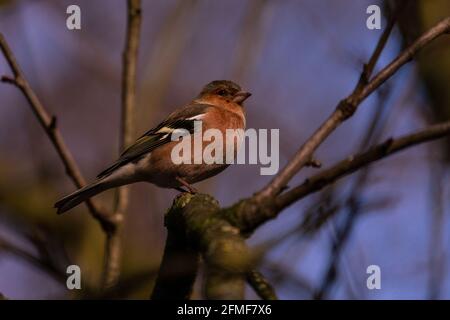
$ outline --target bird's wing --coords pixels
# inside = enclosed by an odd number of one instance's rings
[[[207,112],[207,109],[212,107],[211,105],[203,104],[190,104],[174,112],[168,116],[168,118],[158,125],[145,133],[123,152],[115,163],[100,173],[97,177],[99,179],[107,176],[120,167],[130,162],[138,160],[144,155],[165,144],[171,141],[171,133],[177,129],[183,129],[192,134],[194,130],[194,120],[200,120],[200,117]]]

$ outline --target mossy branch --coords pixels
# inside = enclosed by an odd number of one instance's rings
[[[206,266],[206,275],[205,294],[208,299],[244,299],[246,275],[251,268],[250,253],[238,228],[232,225],[220,213],[219,203],[210,195],[184,193],[176,197],[166,216],[166,226],[170,235],[174,235],[178,240],[177,246],[170,246],[169,241],[175,240],[169,237],[160,271],[153,296],[162,297],[155,294],[159,291],[170,268],[169,258],[174,256],[175,250],[182,242],[192,250],[201,254]],[[191,282],[185,281],[183,288],[177,288],[178,292],[189,292],[195,278],[191,276]],[[167,293],[166,297],[173,297],[176,291]],[[184,269],[186,265],[177,263],[177,266]]]

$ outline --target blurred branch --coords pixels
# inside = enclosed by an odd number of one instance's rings
[[[314,293],[314,297],[321,300],[326,295],[337,279],[341,260],[349,278],[349,291],[353,291],[352,284],[353,278],[353,274],[349,269],[350,265],[342,249],[345,245],[357,217],[364,212],[364,206],[360,199],[360,194],[366,185],[370,175],[371,169],[369,166],[357,174],[356,181],[352,186],[350,193],[340,206],[336,206],[339,210],[334,210],[325,216],[321,215],[323,219],[315,219],[320,223],[315,227],[319,227],[328,221],[331,232],[332,246],[327,269],[318,290]],[[365,134],[361,140],[358,150],[361,152],[365,150],[366,146],[371,145],[373,141],[377,141],[379,137],[382,133],[387,119],[383,115],[387,105],[386,101],[391,90],[390,86],[385,86],[380,92],[378,105],[367,129]],[[334,222],[331,217],[342,211],[347,214],[342,226],[335,226]],[[331,188],[330,192],[326,193],[332,207],[336,201],[336,188]],[[394,24],[395,18],[391,18],[391,29]],[[365,80],[359,80],[363,83]],[[392,111],[391,107],[388,111]]]
[[[126,148],[134,142],[134,118],[136,99],[136,74],[140,36],[141,16],[141,4],[140,0],[128,0],[128,12],[126,42],[123,57],[122,90],[122,134],[121,149]]]
[[[172,7],[169,12],[165,17],[162,26],[156,35],[156,39],[152,42],[151,53],[145,62],[143,69],[143,89],[139,99],[145,106],[145,108],[140,108],[137,126],[140,131],[144,125],[146,132],[151,113],[155,112],[160,108],[164,98],[167,94],[172,79],[180,60],[186,52],[186,47],[190,42],[196,30],[196,26],[199,22],[198,14],[202,11],[197,9],[199,9],[200,1],[196,0],[178,0]]]
[[[262,274],[258,271],[254,269],[247,273],[247,280],[250,285],[255,291],[259,296],[261,299],[266,300],[276,300],[278,299],[276,294],[272,286]]]
[[[2,81],[14,85],[22,91],[39,121],[55,147],[66,169],[66,172],[79,189],[86,184],[84,179],[61,135],[56,125],[56,117],[50,116],[39,100],[24,76],[4,37],[0,34],[0,47],[15,77],[2,76]],[[132,116],[135,103],[135,81],[137,53],[139,37],[140,17],[140,2],[136,0],[128,0],[128,24],[127,41],[124,57],[123,104],[122,146],[129,145],[133,138],[133,127]],[[120,240],[118,228],[122,219],[123,213],[127,207],[128,197],[126,189],[122,189],[119,194],[117,209],[114,214],[99,209],[91,199],[86,202],[90,212],[100,223],[107,236],[106,245],[103,287],[107,288],[114,285],[118,279],[120,266]]]
[[[123,57],[122,90],[122,108],[121,131],[121,139],[120,146],[122,150],[131,145],[134,140],[134,119],[136,100],[136,74],[140,36],[141,16],[141,0],[127,0],[127,26],[125,46]],[[121,238],[121,227],[124,215],[127,209],[129,200],[129,186],[122,186],[118,190],[116,207],[114,213],[116,227],[108,232],[105,247],[105,256],[103,274],[103,288],[111,288],[117,283],[120,275],[120,264],[122,247]]]
[[[328,290],[334,283],[337,277],[338,269],[338,265],[340,261],[341,253],[351,233],[352,228],[356,221],[356,217],[361,211],[361,204],[359,200],[355,197],[351,197],[348,201],[349,212],[343,224],[342,228],[337,228],[335,231],[333,244],[329,263],[327,268],[325,272],[325,275],[319,288],[314,294],[314,299],[323,299],[325,296]],[[333,224],[329,226],[333,228]],[[364,173],[368,171],[364,171]]]
[[[71,153],[63,139],[61,134],[57,127],[56,116],[50,116],[27,81],[16,60],[3,35],[0,33],[0,47],[13,73],[13,77],[5,76],[1,76],[1,81],[15,86],[23,93],[36,117],[54,146],[65,168],[67,174],[78,188],[83,187],[86,183]],[[114,228],[115,221],[110,213],[100,208],[93,200],[89,199],[86,203],[90,213],[98,221],[105,232]]]
[[[361,102],[394,74],[402,66],[412,59],[415,54],[426,45],[439,36],[450,32],[450,16],[426,32],[410,46],[399,54],[393,61],[376,75],[364,86],[357,85],[355,90],[346,98],[341,100],[333,113],[305,143],[297,152],[293,158],[269,184],[250,198],[242,200],[226,210],[234,224],[239,226],[245,232],[250,232],[266,221],[275,217],[280,210],[307,194],[313,192],[311,187],[300,186],[286,195],[282,195],[280,200],[275,198],[285,187],[292,177],[312,159],[313,153],[318,147],[337,127],[354,114]],[[321,181],[315,182],[316,191],[341,176],[337,175],[334,179],[330,179],[325,183]],[[354,162],[349,172],[343,170],[346,174],[355,171]],[[381,158],[384,153],[379,150],[375,150]],[[366,67],[363,73],[371,70]],[[359,158],[360,162],[364,163],[364,159]],[[385,41],[382,35],[380,42]],[[369,78],[364,76],[359,79]],[[306,194],[301,194],[306,191]]]
[[[240,28],[239,36],[233,55],[233,61],[230,73],[231,77],[230,78],[238,81],[243,79],[245,75],[251,74],[251,72],[255,66],[258,54],[261,48],[263,38],[265,35],[261,30],[267,17],[265,17],[273,12],[266,9],[269,5],[269,1],[265,0],[256,0],[248,2],[245,14],[243,15],[242,24]]]
[[[27,261],[38,268],[44,271],[52,277],[59,283],[65,283],[67,275],[58,265],[54,264],[52,260],[44,258],[44,259],[37,257],[22,249],[10,243],[4,239],[0,238],[0,250],[3,250],[23,259]]]

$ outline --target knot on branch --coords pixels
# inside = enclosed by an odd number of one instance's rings
[[[342,120],[344,121],[352,116],[356,111],[358,103],[357,103],[356,99],[351,96],[341,101],[340,101],[337,107],[337,111],[338,110],[341,112],[342,116]]]
[[[319,160],[313,157],[312,156],[310,160],[308,160],[308,162],[304,165],[307,166],[314,168],[321,168],[322,166],[322,162]],[[288,188],[287,185],[286,188]]]
[[[52,116],[50,120],[50,123],[48,125],[48,129],[51,130],[55,130],[57,125],[57,120],[56,116]]]

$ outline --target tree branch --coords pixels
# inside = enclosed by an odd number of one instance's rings
[[[437,24],[424,34],[409,47],[402,52],[386,67],[382,70],[366,85],[359,90],[355,90],[351,95],[341,101],[331,115],[315,132],[305,143],[294,156],[293,158],[268,185],[251,197],[240,201],[229,208],[222,210],[222,212],[233,225],[239,226],[242,232],[249,233],[263,223],[276,216],[280,209],[279,201],[275,199],[294,175],[312,159],[313,153],[324,140],[341,124],[347,119],[352,116],[361,102],[385,81],[386,81],[403,65],[407,62],[422,48],[434,39],[443,34],[450,32],[450,16]],[[380,42],[386,41],[386,36],[381,36]],[[371,71],[366,68],[363,72]],[[284,200],[288,196],[282,196]],[[375,52],[373,56],[378,56]],[[360,79],[365,77],[361,75]],[[361,86],[357,85],[356,89]],[[374,57],[371,61],[375,61]]]
[[[250,255],[244,239],[237,228],[233,226],[221,216],[218,213],[220,209],[218,202],[209,195],[184,193],[176,197],[166,217],[166,227],[180,238],[185,238],[188,245],[202,255],[206,268],[205,294],[208,299],[244,299],[244,294],[246,274],[250,271]],[[170,273],[167,269],[170,265],[164,258],[157,279],[164,279],[163,275]],[[184,281],[185,288],[177,288],[183,292],[189,292],[192,282]],[[176,292],[164,292],[164,297],[175,297]],[[157,282],[155,289],[161,288],[161,284]],[[157,296],[155,291],[153,297]]]
[[[329,223],[328,230],[330,234],[332,242],[329,259],[325,273],[318,288],[313,294],[314,299],[323,299],[331,289],[338,278],[341,268],[346,271],[341,275],[348,278],[348,286],[351,291],[351,295],[356,297],[357,293],[353,285],[354,281],[348,260],[343,250],[355,224],[358,217],[364,212],[370,209],[371,205],[361,203],[360,198],[360,194],[370,176],[371,167],[366,167],[355,174],[356,180],[352,186],[348,197],[344,200],[338,200],[336,194],[337,184],[332,184],[317,202],[318,208],[323,208],[321,205],[326,203],[329,209],[321,210],[311,210],[304,216],[305,227],[310,232],[316,231],[327,222]],[[358,152],[366,151],[367,147],[373,141],[378,141],[383,129],[386,125],[388,116],[383,114],[387,106],[386,100],[389,98],[390,86],[386,85],[379,93],[379,100],[375,109],[374,116],[370,119],[370,123],[366,132],[359,143]],[[338,223],[330,219],[338,214],[345,217],[344,223]],[[387,112],[392,112],[392,106]]]
[[[382,84],[390,78],[398,69],[412,59],[417,52],[430,42],[439,36],[450,31],[450,16],[440,22],[424,34],[398,56],[387,66],[383,69],[368,83],[363,85],[365,79],[368,79],[373,68],[387,40],[392,25],[391,23],[381,37],[369,63],[363,72],[359,82],[354,91],[346,98],[340,101],[334,112],[330,116],[313,134],[297,152],[291,160],[267,186],[257,193],[258,198],[272,197],[279,194],[295,174],[303,168],[310,160],[314,152],[320,145],[337,127],[354,114],[362,101]]]
[[[318,191],[337,180],[354,172],[361,168],[381,159],[385,158],[395,153],[418,144],[438,139],[450,134],[450,121],[443,123],[434,125],[424,130],[395,139],[389,139],[363,153],[350,157],[323,171],[309,178],[302,184],[279,196],[276,201],[277,210],[281,210],[310,194]]]
[[[132,144],[134,139],[134,119],[136,99],[136,74],[140,36],[141,16],[141,0],[127,0],[127,26],[125,46],[123,57],[122,88],[122,106],[121,129],[121,137],[120,146],[121,150]],[[129,185],[118,188],[116,208],[114,211],[115,220],[117,221],[115,229],[108,232],[105,247],[106,252],[105,257],[103,275],[103,288],[111,288],[117,283],[120,273],[121,245],[121,227],[124,215],[128,207],[129,197]]]
[[[31,254],[25,250],[10,243],[7,240],[0,238],[0,250],[6,251],[12,254],[25,260],[31,264],[44,271],[59,283],[65,283],[67,278],[67,274],[58,266],[48,259],[42,259]]]
[[[363,70],[361,74],[358,82],[353,92],[353,93],[360,92],[368,84],[373,71],[380,56],[388,40],[394,26],[398,14],[400,10],[398,9],[396,14],[391,18],[387,26],[380,37],[374,50],[370,58],[369,59],[368,63],[363,66]]]
[[[25,77],[3,35],[0,33],[0,47],[13,73],[13,77],[5,76],[1,76],[1,81],[11,84],[18,88],[23,94],[28,102],[33,112],[55,148],[65,168],[66,173],[73,182],[77,188],[83,187],[86,183],[77,165],[60,132],[57,127],[56,117],[49,114],[32,89]],[[90,199],[86,203],[90,213],[98,221],[105,232],[114,228],[115,222],[112,214],[100,208],[94,201]]]

